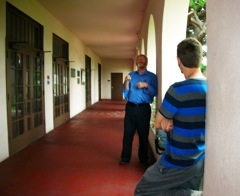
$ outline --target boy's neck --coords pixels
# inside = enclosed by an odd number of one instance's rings
[[[205,77],[202,73],[200,69],[198,68],[193,68],[186,70],[186,72],[184,74],[184,75],[186,79],[193,78],[194,80],[194,78],[198,79],[196,78],[204,79]]]

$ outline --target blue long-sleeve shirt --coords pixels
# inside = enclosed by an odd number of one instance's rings
[[[131,72],[129,75],[130,75],[131,79],[129,83],[129,90],[125,90],[124,85],[124,83],[122,89],[125,99],[130,102],[137,104],[148,103],[152,103],[154,96],[157,96],[158,92],[158,81],[157,76],[153,73],[146,70],[141,76],[138,72],[138,71]],[[147,82],[148,84],[148,89],[144,88],[139,88],[136,86],[138,82]]]

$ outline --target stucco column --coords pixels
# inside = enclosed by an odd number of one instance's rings
[[[208,64],[207,71],[208,85],[207,108],[207,125],[206,148],[206,153],[204,187],[204,196],[235,196],[240,194],[240,155],[239,151],[240,147],[240,87],[239,89],[240,81],[240,24],[239,26],[240,17],[239,12],[240,4],[240,0],[226,1],[209,0],[211,1],[207,1],[207,33],[208,39],[207,43],[208,49]]]

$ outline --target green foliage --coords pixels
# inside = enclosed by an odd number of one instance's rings
[[[201,67],[201,71],[204,75],[206,72],[206,70],[207,66],[203,64],[201,64],[200,69]]]
[[[198,10],[204,7],[205,7],[206,3],[206,0],[190,0],[189,7],[192,8],[197,11]]]
[[[150,104],[151,108],[151,113],[150,126],[152,129],[153,130],[154,130],[154,126],[156,114],[156,97],[154,97],[153,102]]]

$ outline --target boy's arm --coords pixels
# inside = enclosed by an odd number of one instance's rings
[[[172,130],[173,128],[173,121],[166,118],[158,111],[155,119],[155,128],[159,128],[163,130],[168,132]]]

